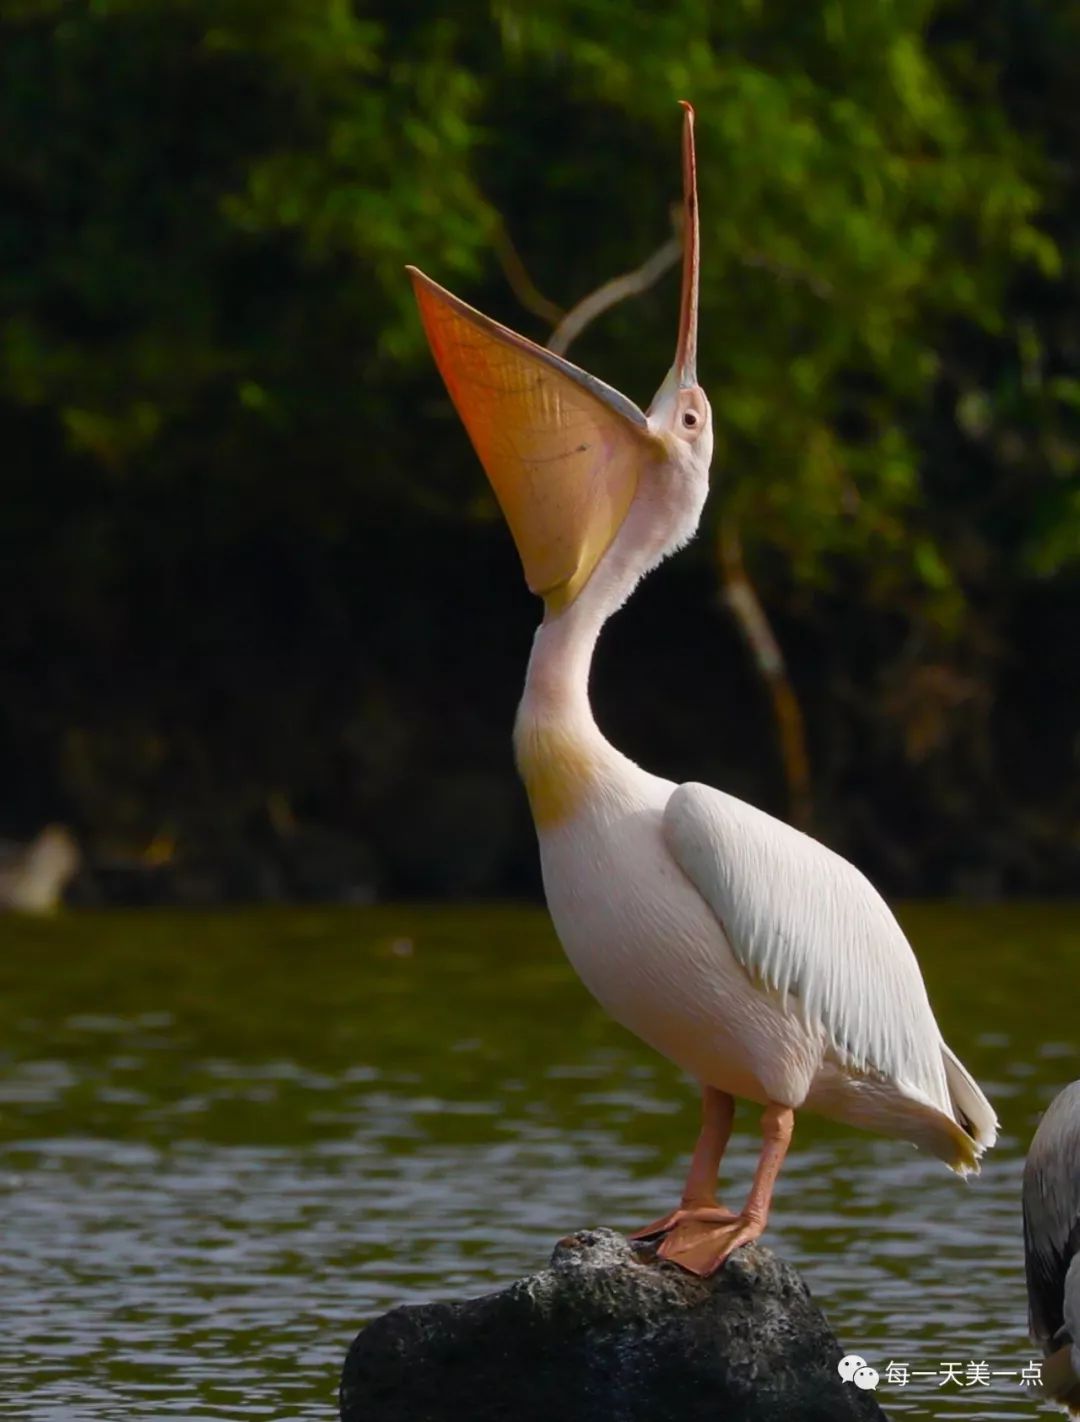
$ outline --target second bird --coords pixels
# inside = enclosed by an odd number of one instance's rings
[[[588,694],[589,668],[600,629],[652,568],[693,538],[707,494],[713,439],[711,406],[697,380],[698,233],[693,110],[683,105],[684,259],[676,360],[646,413],[601,381],[474,310],[415,269],[410,269],[432,352],[510,525],[530,588],[545,600],[515,727],[515,750],[536,825],[548,908],[566,953],[585,984],[614,1018],[693,1076],[702,1086],[702,1126],[679,1207],[636,1233],[660,1237],[659,1254],[701,1275],[713,1272],[736,1247],[760,1235],[800,1108],[911,1142],[966,1174],[996,1138],[996,1118],[984,1095],[941,1036],[911,947],[888,907],[859,870],[815,840],[719,790],[696,783],[677,785],[637,766],[607,741],[594,720]],[[716,1199],[717,1172],[731,1131],[736,1096],[763,1105],[761,1154],[749,1195],[737,1214]]]

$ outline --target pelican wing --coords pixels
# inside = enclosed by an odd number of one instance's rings
[[[409,268],[429,343],[448,390],[490,480],[520,552],[528,585],[539,595],[589,574],[622,522],[632,500],[642,462],[662,457],[663,449],[641,410],[619,392],[567,361],[483,315],[414,268]]]
[[[840,1061],[852,1070],[877,1074],[917,1093],[952,1116],[942,1041],[912,948],[884,901],[859,870],[815,840],[735,798],[707,786],[690,783],[675,789],[664,812],[663,831],[671,854],[719,919],[735,957],[759,989],[774,994],[809,1026],[819,1025]]]

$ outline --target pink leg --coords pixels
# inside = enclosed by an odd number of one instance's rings
[[[713,1222],[697,1214],[678,1221],[662,1240],[658,1250],[659,1255],[696,1274],[707,1276],[716,1271],[736,1248],[760,1236],[766,1227],[774,1187],[791,1141],[794,1125],[794,1110],[771,1102],[765,1109],[762,1119],[763,1144],[751,1189],[741,1215],[722,1222]]]
[[[716,1223],[733,1221],[739,1218],[716,1201],[715,1194],[719,1167],[730,1138],[734,1116],[735,1103],[731,1096],[708,1086],[702,1086],[701,1127],[683,1192],[680,1208],[632,1234],[629,1238],[642,1239],[666,1233],[682,1222],[691,1219]]]

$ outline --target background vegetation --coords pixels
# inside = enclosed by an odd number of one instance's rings
[[[97,866],[88,892],[112,893],[117,865],[151,870],[159,889],[189,898],[291,894],[524,892],[536,887],[531,832],[510,762],[509,728],[535,616],[508,537],[427,354],[402,265],[408,260],[538,340],[563,310],[664,243],[678,191],[679,97],[698,106],[703,243],[702,377],[713,401],[719,441],[707,530],[612,625],[598,665],[595,701],[611,737],[659,772],[711,781],[806,822],[893,890],[980,893],[1074,891],[1080,880],[1080,334],[1079,11],[1057,0],[696,0],[630,9],[615,0],[355,3],[346,0],[1,0],[0,12],[0,209],[0,827],[24,835],[49,818],[72,824]],[[573,356],[643,404],[670,363],[678,294],[674,273],[588,328]],[[740,557],[786,656],[788,708],[805,733],[810,782],[791,784],[766,687],[728,609]]]

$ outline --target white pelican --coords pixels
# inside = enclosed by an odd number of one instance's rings
[[[1031,1337],[1044,1352],[1043,1389],[1065,1407],[1071,1415],[1080,1417],[1080,1080],[1065,1088],[1051,1104],[1037,1128],[1025,1165],[1023,1184],[1024,1239]]]
[[[698,228],[692,108],[683,106],[684,249],[680,323],[675,361],[646,414],[603,382],[479,313],[416,270],[409,268],[434,358],[510,525],[530,588],[545,600],[515,727],[515,750],[537,830],[547,904],[561,942],[583,982],[614,1018],[688,1072],[702,1085],[702,1126],[679,1208],[637,1234],[662,1236],[658,1253],[697,1273],[712,1273],[737,1246],[761,1234],[799,1108],[911,1141],[966,1174],[996,1137],[996,1117],[980,1089],[941,1037],[910,945],[885,903],[857,869],[811,838],[721,791],[696,783],[676,785],[637,766],[604,738],[589,709],[588,676],[597,634],[646,573],[694,536],[707,494],[713,439],[711,407],[697,380]],[[716,1202],[716,1178],[732,1125],[735,1096],[763,1105],[763,1148],[745,1207],[735,1215]]]

